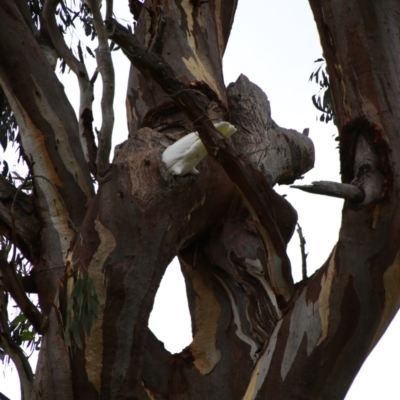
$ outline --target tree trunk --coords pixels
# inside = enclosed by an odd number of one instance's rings
[[[398,101],[399,35],[395,36],[400,7],[394,0],[385,2],[310,0],[327,59],[339,128],[343,182],[357,187],[364,194],[363,201],[345,203],[339,240],[325,264],[313,276],[294,285],[286,249],[298,217],[289,203],[271,189],[277,183],[291,183],[313,167],[314,149],[308,135],[278,127],[272,119],[267,96],[244,76],[225,89],[222,73],[222,59],[234,17],[237,1],[147,0],[143,5],[131,0],[137,19],[134,35],[109,18],[104,22],[109,34],[132,62],[128,91],[129,139],[118,147],[108,173],[98,178],[98,191],[94,194],[89,172],[96,170],[79,137],[79,124],[52,69],[13,0],[5,0],[0,7],[0,51],[0,82],[16,115],[21,131],[21,143],[35,183],[35,218],[30,229],[17,228],[17,239],[34,264],[39,297],[46,324],[31,399],[253,399],[342,399],[366,357],[382,335],[400,305],[400,273],[397,151]],[[193,331],[193,342],[179,354],[171,355],[147,327],[158,285],[169,263],[178,254],[185,278]],[[73,286],[86,272],[94,286],[100,310],[88,336],[80,325],[82,347],[74,336],[71,344],[60,332],[68,330]],[[209,154],[198,166],[199,175],[172,176],[160,159],[165,148],[191,131],[197,131]],[[229,121],[239,130],[228,140],[221,137],[210,122]],[[10,232],[9,208],[4,200],[1,232]],[[29,239],[41,228],[40,250],[29,245]],[[17,222],[22,222],[27,214],[20,199]]]

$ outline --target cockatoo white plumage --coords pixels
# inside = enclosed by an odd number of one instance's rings
[[[192,132],[178,140],[173,144],[166,148],[162,155],[162,160],[166,165],[169,172],[175,175],[198,174],[199,172],[195,167],[205,156],[207,152],[197,132]],[[215,127],[223,136],[228,137],[235,133],[238,130],[228,122],[223,121],[214,124]]]

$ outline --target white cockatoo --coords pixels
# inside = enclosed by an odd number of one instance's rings
[[[166,148],[162,155],[162,160],[166,165],[169,172],[175,175],[183,176],[187,174],[197,174],[200,172],[194,167],[203,159],[207,153],[205,147],[201,141],[198,132],[192,132],[178,140],[173,144]],[[238,130],[228,122],[222,121],[214,124],[215,127],[223,136],[228,137],[235,133]]]

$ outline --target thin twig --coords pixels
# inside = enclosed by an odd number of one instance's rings
[[[307,259],[308,253],[306,253],[305,247],[306,241],[303,235],[302,229],[299,223],[297,223],[297,232],[299,236],[300,241],[300,245],[302,262],[302,276],[303,280],[307,279]]]

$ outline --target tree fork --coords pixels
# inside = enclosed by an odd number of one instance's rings
[[[274,209],[273,202],[279,203],[280,199],[268,184],[260,172],[254,169],[248,161],[240,159],[238,155],[228,141],[223,138],[214,127],[205,112],[205,108],[186,85],[179,81],[171,67],[160,57],[145,50],[139,43],[136,37],[114,20],[107,20],[106,25],[110,36],[116,43],[120,45],[124,52],[135,66],[143,72],[149,73],[165,92],[173,98],[176,103],[185,113],[189,118],[198,132],[209,154],[219,162],[232,181],[236,185],[252,215],[264,243],[265,248],[271,258],[268,263],[270,270],[270,275],[275,293],[280,297],[284,304],[288,302],[293,292],[293,282],[291,274],[290,263],[287,257],[281,234],[275,223],[275,218],[270,210]]]

